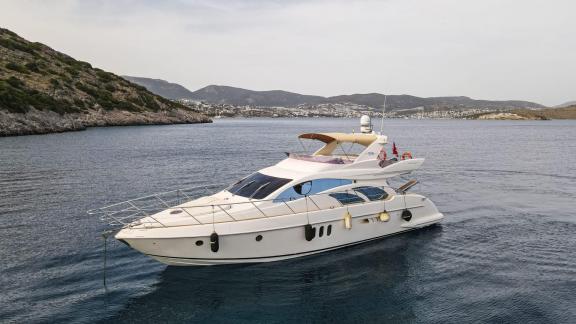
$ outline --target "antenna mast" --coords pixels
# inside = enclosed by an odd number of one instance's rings
[[[384,122],[384,116],[386,108],[386,95],[384,95],[384,100],[382,116],[381,123],[380,135],[382,135]]]

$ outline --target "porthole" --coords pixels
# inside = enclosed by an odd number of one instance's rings
[[[170,211],[170,214],[177,214],[182,213],[182,210],[174,210]]]
[[[202,246],[203,245],[203,241],[202,240],[198,240],[195,242],[196,246]]]
[[[262,235],[257,235],[255,239],[255,240],[259,242],[260,241],[263,239]]]
[[[319,237],[322,237],[324,233],[324,226],[321,226],[319,230]]]
[[[410,221],[412,217],[412,213],[407,209],[403,211],[401,215],[401,218],[406,221]]]
[[[330,236],[332,231],[332,225],[328,225],[327,230],[327,236]]]

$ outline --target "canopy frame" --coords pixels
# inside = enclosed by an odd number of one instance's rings
[[[334,133],[306,133],[301,135],[297,138],[302,139],[308,139],[317,140],[326,144],[312,155],[331,155],[339,145],[347,156],[348,155],[340,144],[343,143],[347,143],[358,144],[366,147],[372,144],[378,138],[376,134],[356,134]]]

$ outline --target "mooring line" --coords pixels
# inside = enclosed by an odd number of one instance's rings
[[[113,231],[111,230],[107,230],[109,231],[104,231],[102,232],[102,236],[104,241],[103,244],[103,284],[105,292],[106,294],[107,292],[106,274],[107,264],[107,240],[109,236]]]

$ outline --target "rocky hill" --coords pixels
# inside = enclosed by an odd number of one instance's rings
[[[262,91],[256,91],[226,86],[211,85],[193,92],[193,99],[200,100],[210,103],[240,105],[267,106],[291,107],[303,104],[315,104],[325,102],[326,98],[320,96],[304,95],[280,90]]]
[[[5,29],[0,28],[0,136],[50,133],[82,129],[93,126],[189,123],[210,122],[209,118],[187,107],[171,101],[150,92],[143,87],[130,82],[112,73],[93,67],[88,63],[80,61],[40,43],[32,43]]]
[[[176,83],[172,83],[164,80],[148,78],[127,76],[121,76],[126,80],[144,87],[151,92],[160,96],[170,99],[174,99],[193,98],[193,93],[186,88]]]
[[[576,101],[570,101],[566,102],[562,104],[555,106],[553,107],[556,108],[563,108],[572,106],[576,106]]]
[[[278,90],[268,91],[256,91],[227,86],[211,85],[193,92],[177,84],[155,79],[128,77],[126,78],[145,87],[156,94],[173,99],[187,99],[201,101],[214,104],[245,105],[264,107],[292,107],[300,105],[314,105],[330,103],[343,104],[348,103],[370,107],[374,109],[381,109],[384,101],[384,95],[379,93],[344,95],[329,97],[306,95]],[[425,98],[408,95],[387,95],[387,109],[390,111],[415,108],[417,107],[428,108],[459,109],[480,109],[543,108],[544,106],[536,103],[524,101],[502,101],[476,100],[465,96],[443,97],[433,97]]]

